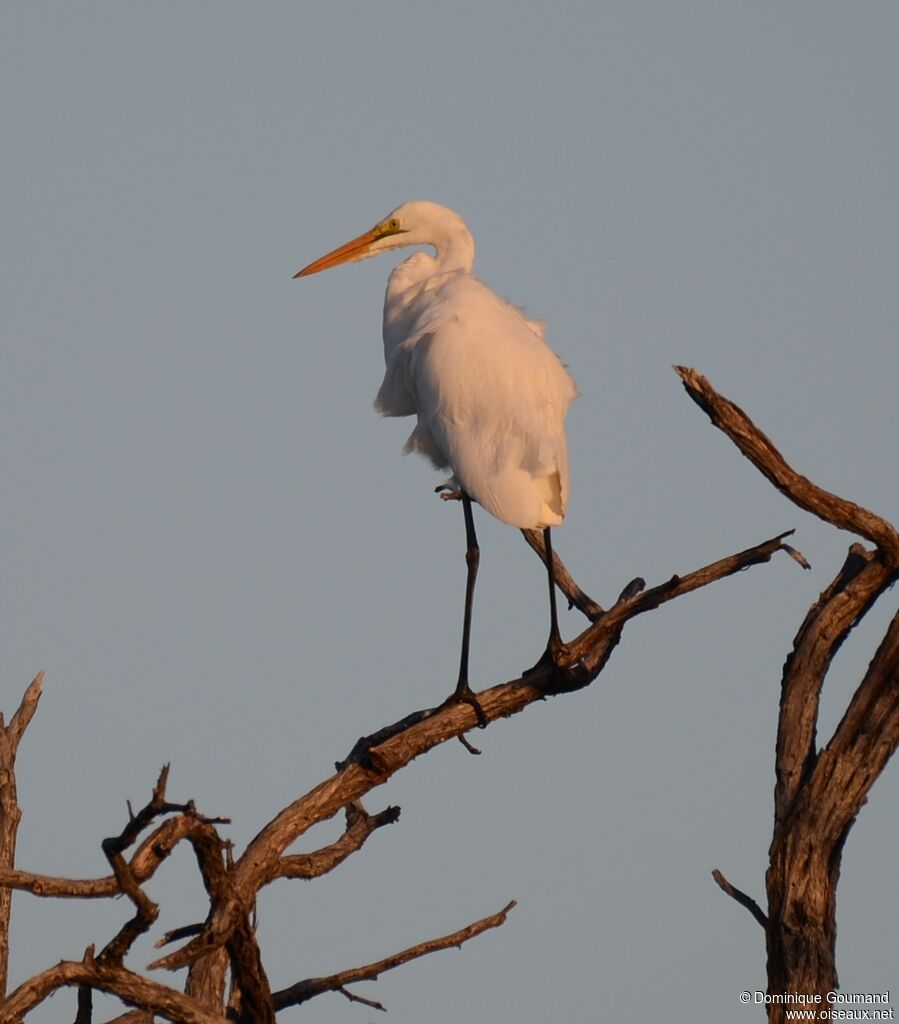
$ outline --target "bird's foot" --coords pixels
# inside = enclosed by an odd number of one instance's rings
[[[351,764],[357,764],[367,771],[377,774],[382,774],[385,770],[385,766],[381,757],[373,747],[373,737],[361,737],[354,745],[347,758],[342,761],[335,762],[335,770],[341,772]]]
[[[477,717],[477,723],[479,728],[486,728],[489,721],[475,694],[467,683],[463,682],[458,685],[454,691],[443,703],[440,707],[446,707],[454,704],[465,703],[471,705],[475,712]]]
[[[450,482],[444,482],[433,489],[443,501],[457,501],[462,499],[462,491],[453,487]]]
[[[550,670],[557,673],[564,671],[571,661],[571,652],[567,645],[558,637],[550,637],[545,650],[538,661],[531,667],[522,673],[522,679]]]

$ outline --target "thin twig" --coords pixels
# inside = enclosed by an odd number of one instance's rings
[[[203,925],[200,921],[189,925],[178,927],[167,932],[154,943],[154,948],[161,948],[168,944],[198,935],[203,931]]]
[[[721,889],[738,903],[749,911],[763,929],[767,929],[769,920],[756,901],[746,894],[732,885],[718,869],[712,870],[712,876]]]
[[[376,1000],[366,998],[351,992],[342,986],[336,989],[336,990],[351,1002],[359,1003],[382,1012],[386,1012],[386,1008],[383,1004]]]

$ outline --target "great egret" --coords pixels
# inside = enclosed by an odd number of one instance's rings
[[[433,247],[435,256],[419,251],[398,265],[390,274],[383,311],[383,336],[386,372],[374,405],[385,416],[417,415],[417,423],[403,450],[423,454],[439,469],[451,468],[453,475],[444,487],[462,502],[467,542],[467,575],[460,668],[456,689],[448,700],[472,703],[482,726],[486,720],[467,679],[473,593],[480,558],[471,505],[473,499],[499,520],[521,528],[540,528],[544,530],[550,591],[550,637],[542,660],[557,662],[562,649],[557,617],[550,528],[563,522],[568,498],[568,462],[563,420],[577,390],[569,372],[545,341],[543,323],[525,318],[521,311],[496,295],[472,274],[475,242],[463,219],[453,211],[432,202],[415,201],[403,204],[369,230],[303,268],[294,277],[301,277],[397,248],[422,245]]]

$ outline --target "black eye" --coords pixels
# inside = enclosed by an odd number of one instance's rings
[[[388,226],[390,230],[395,230],[399,229],[399,224],[398,219],[392,218],[388,222]]]

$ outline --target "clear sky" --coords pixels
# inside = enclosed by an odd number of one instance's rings
[[[403,1022],[667,1021],[700,1024],[762,1019],[738,1004],[739,991],[764,987],[764,944],[759,926],[712,883],[713,866],[761,901],[772,820],[773,753],[780,670],[799,622],[855,539],[825,527],[774,492],[685,396],[670,364],[693,364],[757,420],[801,473],[899,522],[896,452],[899,433],[899,7],[892,3],[410,3],[5,3],[0,14],[0,450],[4,499],[0,549],[0,707],[9,714],[35,672],[46,669],[45,699],[20,751],[21,867],[87,877],[107,872],[98,842],[123,826],[126,799],[142,804],[163,761],[172,761],[170,796],[231,817],[238,849],[285,803],[323,779],[358,736],[445,697],[455,678],[464,578],[462,515],[431,494],[438,478],[421,459],[399,457],[410,421],[379,421],[371,402],[381,378],[380,305],[391,256],[294,282],[297,268],[368,227],[405,199],[430,198],[459,210],[476,235],[480,277],[540,319],[583,393],[569,416],[573,500],[556,544],[578,581],[603,604],[637,574],[654,583],[793,527],[812,573],[784,557],[636,620],[596,684],[479,733],[480,759],[453,742],[416,763],[367,800],[370,811],[399,802],[403,817],[326,880],[276,885],[260,901],[260,933],[273,986],[366,962],[520,901],[504,928],[357,988]],[[839,963],[845,991],[898,990],[897,766],[889,766],[849,838],[839,893]],[[546,633],[543,569],[515,532],[478,514],[482,559],[471,662],[476,689],[515,675],[540,654]],[[108,937],[130,911],[121,900],[101,908],[15,897],[11,983]],[[826,739],[898,601],[894,592],[840,653],[825,691],[821,736]],[[203,916],[200,886],[184,849],[151,885],[164,910],[157,934]],[[303,1021],[367,1022],[375,1013],[332,994],[303,1010]],[[72,1021],[74,994],[59,994],[36,1020]],[[305,849],[331,839],[337,824],[308,837]],[[134,952],[137,967],[154,957],[149,940]]]

